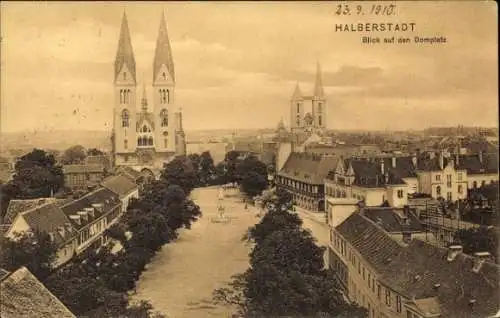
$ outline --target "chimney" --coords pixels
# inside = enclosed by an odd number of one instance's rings
[[[58,229],[58,231],[64,239],[65,236],[65,227],[63,226],[59,226]]]
[[[380,167],[382,175],[385,173],[385,168],[384,170],[385,166],[384,168],[384,162],[382,158],[380,161]]]
[[[483,152],[481,149],[478,154],[479,160],[482,165],[483,162]]]
[[[408,218],[410,214],[410,209],[409,205],[404,205],[403,210],[403,214],[405,218]]]
[[[81,225],[81,222],[80,215],[76,214],[77,215],[71,215],[69,216],[71,220],[78,224],[79,225]]]
[[[407,244],[410,244],[411,240],[411,232],[406,231],[404,232],[403,233],[403,242]]]
[[[418,159],[417,154],[416,156],[415,154],[412,158],[412,163],[415,169],[416,167],[417,169]]]
[[[387,171],[385,174],[385,184],[388,184],[389,182],[389,175]]]
[[[492,255],[488,252],[478,252],[474,253],[474,259],[472,272],[478,273],[480,270],[482,266],[485,261],[491,261],[492,259]]]
[[[100,213],[102,213],[102,205],[103,207],[102,203],[95,203],[91,205],[93,206],[92,207],[97,211]]]
[[[448,247],[448,254],[447,258],[448,262],[451,262],[455,260],[456,256],[463,252],[463,247],[460,245],[452,245]]]
[[[88,221],[88,213],[85,211],[78,211],[77,213],[80,217],[83,222],[87,223]]]
[[[48,234],[51,242],[55,241],[54,240],[54,233],[50,232]]]
[[[396,168],[396,158],[394,155],[392,158],[392,168]]]
[[[458,150],[455,156],[455,163],[458,168],[459,165],[459,154],[460,156],[459,150]]]
[[[91,207],[89,208],[85,208],[84,211],[88,213],[86,214],[88,214],[90,218],[95,218],[94,210],[95,209]]]
[[[439,153],[439,166],[442,171],[444,167],[444,155],[442,151],[440,152]]]
[[[73,229],[71,224],[70,222],[66,222],[64,225],[66,232],[68,232],[68,233],[72,232]]]

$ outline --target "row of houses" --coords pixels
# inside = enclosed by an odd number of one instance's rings
[[[276,179],[277,185],[289,191],[294,197],[299,207],[313,211],[324,211],[325,199],[332,198],[353,198],[364,202],[369,206],[378,206],[385,203],[395,207],[403,206],[408,204],[408,198],[418,194],[425,194],[435,199],[442,198],[453,201],[467,198],[468,190],[488,184],[498,180],[498,153],[482,153],[466,155],[428,152],[409,155],[343,157],[336,156],[311,154],[306,152],[290,152],[291,148],[283,144],[277,157],[278,175]]]
[[[50,237],[58,246],[57,256],[55,266],[59,267],[87,249],[100,247],[107,242],[107,238],[104,234],[105,230],[112,226],[127,209],[131,199],[139,197],[139,187],[133,180],[125,175],[114,175],[102,180],[96,189],[75,200],[68,199],[44,198],[29,200],[10,200],[3,223],[7,225],[6,237],[15,238],[17,233],[41,232],[48,233]]]
[[[329,199],[328,223],[330,234],[328,250],[328,265],[332,268],[344,293],[349,300],[367,309],[370,318],[387,317],[401,318],[462,317],[498,317],[500,307],[499,288],[499,266],[492,261],[492,256],[487,252],[481,252],[470,255],[463,254],[463,247],[459,245],[452,245],[446,248],[437,247],[432,241],[434,238],[424,231],[415,213],[407,207],[403,208],[381,207],[364,207],[355,200],[339,198],[341,199]]]

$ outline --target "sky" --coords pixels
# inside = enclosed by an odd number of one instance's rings
[[[290,99],[297,82],[304,94],[312,94],[317,61],[321,64],[324,88],[328,101],[327,126],[332,129],[419,129],[427,127],[463,124],[467,126],[498,126],[498,109],[497,8],[495,2],[397,2],[396,17],[339,16],[334,13],[339,2],[236,2],[232,3],[176,2],[167,3],[151,2],[5,2],[1,2],[1,130],[5,132],[42,130],[111,130],[113,103],[113,68],[123,12],[127,14],[137,68],[138,93],[146,85],[151,100],[152,65],[162,9],[165,14],[174,58],[176,77],[176,102],[182,107],[185,130],[275,127],[282,117],[287,125],[290,121]],[[416,22],[416,32],[396,34],[396,36],[445,36],[447,44],[362,44],[360,32],[335,32],[335,24],[353,22]],[[372,37],[391,36],[395,34],[371,32]],[[374,3],[364,3],[366,11]]]

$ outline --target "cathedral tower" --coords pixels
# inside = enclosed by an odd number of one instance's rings
[[[321,68],[319,62],[317,64],[316,78],[314,90],[314,94],[312,100],[312,108],[314,123],[314,127],[321,129],[326,129],[326,100],[323,87],[322,80]]]
[[[136,67],[126,13],[123,15],[117,52],[114,65],[114,93],[115,97],[113,121],[113,139],[116,163],[118,165],[127,160],[128,156],[136,151]]]
[[[157,40],[153,64],[153,85],[154,91],[153,108],[154,124],[155,150],[158,152],[170,152],[174,153],[176,151],[175,138],[176,128],[175,130],[176,120],[175,115],[177,111],[175,105],[175,75],[173,59],[165,19],[164,13],[162,13]]]
[[[303,127],[304,110],[304,106],[303,104],[304,100],[298,83],[297,83],[293,94],[291,100],[291,113],[290,126],[292,130],[293,131],[297,129],[299,129]]]

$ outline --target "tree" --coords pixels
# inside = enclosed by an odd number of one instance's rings
[[[33,151],[21,157],[15,165],[15,173],[13,179],[2,187],[1,199],[2,211],[2,217],[5,213],[10,199],[30,199],[51,196],[64,187],[64,178],[62,168],[56,165],[54,157],[39,149],[34,149]]]
[[[98,156],[105,155],[105,153],[100,150],[96,148],[92,148],[87,150],[87,156]]]
[[[215,170],[214,161],[209,151],[206,151],[201,153],[200,160],[200,170],[199,174],[200,178],[200,184],[202,185],[211,184],[215,173]]]
[[[160,181],[166,184],[163,186],[170,185],[179,185],[188,195],[196,185],[197,182],[196,173],[192,164],[185,156],[178,156],[169,163],[165,165],[165,169],[161,172]]]
[[[239,180],[237,172],[237,165],[239,162],[239,154],[238,152],[233,150],[226,153],[224,161],[225,163],[225,176],[227,180],[227,182],[232,182],[230,183],[238,182]]]
[[[268,199],[269,212],[265,216],[250,232],[256,244],[250,255],[250,266],[244,274],[235,275],[227,286],[215,290],[213,296],[214,302],[234,305],[238,307],[239,314],[246,317],[367,317],[367,311],[363,308],[348,304],[344,301],[336,280],[331,270],[325,270],[323,262],[323,248],[317,246],[313,237],[309,232],[301,228],[301,221],[296,215],[289,213],[288,209],[292,204],[290,195],[280,190],[275,197]]]
[[[236,172],[244,193],[251,197],[261,194],[264,189],[267,188],[268,183],[267,178],[267,167],[264,163],[259,160],[254,156],[247,156],[243,161],[238,164],[236,168]]]
[[[32,233],[15,233],[14,238],[4,238],[0,247],[3,251],[0,255],[0,267],[10,271],[14,271],[23,266],[27,267],[39,280],[43,280],[50,274],[53,269],[53,265],[56,259],[57,245],[51,240],[49,234],[36,231]]]
[[[454,237],[456,241],[462,245],[465,253],[470,254],[477,252],[490,252],[495,258],[498,263],[498,250],[499,246],[498,239],[498,233],[494,227],[491,228],[484,226],[476,228],[462,229],[456,232]]]
[[[80,145],[75,145],[65,150],[62,156],[61,161],[64,165],[71,164],[77,164],[82,163],[85,159],[87,155],[86,156],[86,151],[84,147]]]

